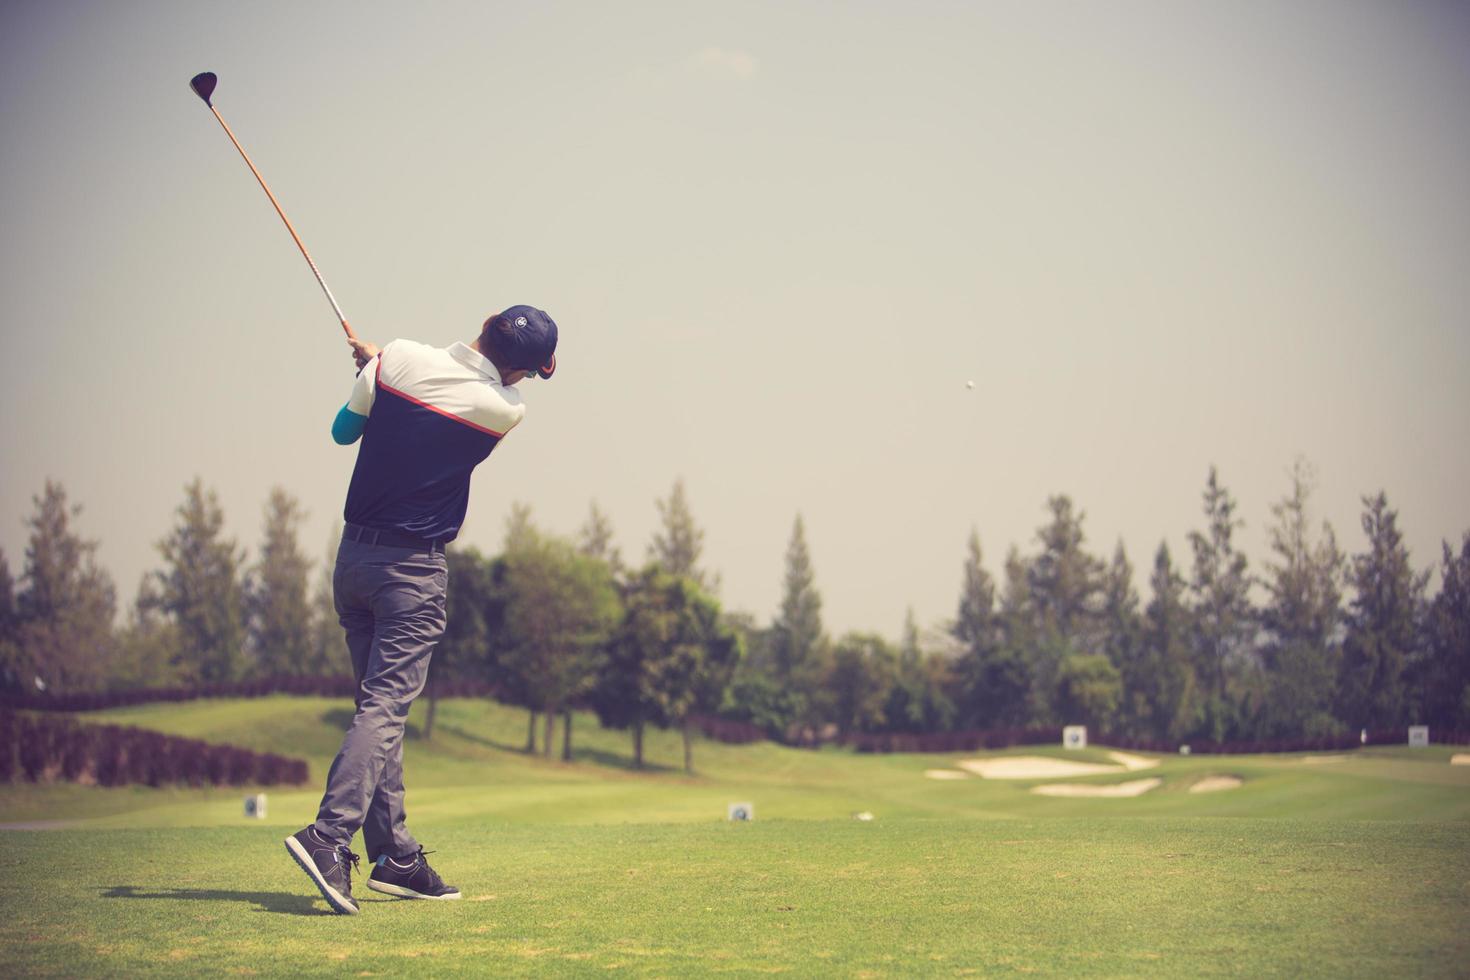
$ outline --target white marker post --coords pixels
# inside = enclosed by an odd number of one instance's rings
[[[1408,729],[1408,747],[1421,748],[1428,747],[1429,743],[1429,730],[1428,726],[1410,726]]]
[[[754,808],[752,803],[746,802],[738,802],[728,804],[727,819],[733,821],[754,821]]]
[[[267,815],[267,794],[262,793],[244,797],[244,815],[248,818],[265,819]]]
[[[1064,727],[1062,740],[1064,748],[1070,750],[1087,748],[1087,731],[1086,726],[1075,725]]]

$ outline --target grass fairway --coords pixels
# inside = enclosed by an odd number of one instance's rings
[[[1470,767],[1450,766],[1448,750],[1372,750],[1334,761],[1286,758],[1169,758],[1149,773],[1165,780],[1157,790],[1133,799],[1056,799],[1029,794],[1030,781],[924,779],[925,769],[951,767],[960,756],[880,756],[698,743],[694,778],[671,768],[681,756],[676,735],[650,738],[651,773],[627,769],[627,738],[579,719],[573,763],[545,762],[514,751],[525,738],[525,714],[470,701],[443,703],[434,742],[410,741],[407,762],[411,824],[465,899],[456,903],[404,902],[356,888],[364,909],[358,917],[333,916],[279,843],[311,818],[321,788],[270,793],[270,821],[248,823],[240,814],[240,791],[112,790],[70,786],[0,788],[0,821],[65,821],[61,830],[0,832],[0,942],[5,960],[25,975],[201,974],[341,975],[785,973],[882,976],[1027,973],[1111,975],[1452,976],[1470,973]],[[319,780],[346,720],[341,702],[276,698],[144,707],[94,717],[307,756]],[[1238,790],[1196,795],[1187,788],[1209,774],[1243,778]],[[720,818],[730,800],[754,801],[758,822],[731,825]],[[1120,782],[1138,774],[1091,776],[1083,782]]]

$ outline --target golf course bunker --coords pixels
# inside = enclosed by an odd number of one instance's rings
[[[1244,783],[1239,777],[1228,775],[1217,775],[1203,778],[1198,780],[1189,787],[1189,793],[1202,793],[1223,791],[1237,788]]]
[[[1031,792],[1035,794],[1054,797],[1075,797],[1120,798],[1136,797],[1152,790],[1162,784],[1163,780],[1157,777],[1151,777],[1110,785],[1061,784],[1050,784],[1033,787]]]
[[[1109,756],[1116,764],[1087,763],[1040,756],[1012,756],[962,760],[956,763],[959,768],[986,779],[1052,779],[1126,772],[1157,767],[1159,760],[1110,751]]]
[[[1450,765],[1463,765],[1470,766],[1470,753],[1456,753],[1450,758]]]
[[[961,780],[969,778],[968,774],[963,771],[955,769],[929,769],[924,771],[924,777],[937,780]]]

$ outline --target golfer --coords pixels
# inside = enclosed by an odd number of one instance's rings
[[[346,635],[356,686],[356,713],[329,772],[316,822],[284,840],[287,849],[338,914],[356,914],[359,908],[351,893],[351,873],[359,861],[349,845],[360,828],[371,867],[369,889],[406,898],[459,899],[459,890],[442,882],[405,823],[402,740],[409,707],[425,686],[432,649],[445,629],[447,573],[445,546],[457,536],[465,517],[472,471],[523,418],[525,409],[515,383],[530,376],[550,377],[555,370],[556,324],[545,312],[528,306],[514,306],[486,320],[476,341],[441,349],[398,339],[381,348],[351,339],[359,372],[350,397],[335,419],[331,433],[339,445],[362,439],[345,505],[345,526],[334,572],[335,606]]]

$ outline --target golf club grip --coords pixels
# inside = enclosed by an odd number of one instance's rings
[[[291,235],[331,305],[347,337],[352,340],[358,340],[341,310],[338,304],[303,243],[272,192],[228,125],[215,107],[209,103],[210,109],[266,194]]]

